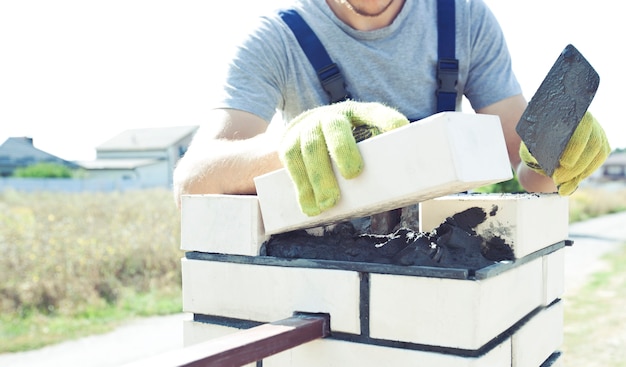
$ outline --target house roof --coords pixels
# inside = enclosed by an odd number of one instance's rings
[[[199,126],[175,126],[173,127],[136,129],[127,130],[108,140],[96,147],[96,151],[140,151],[159,150],[169,148],[188,136],[195,133]]]
[[[70,162],[34,147],[32,138],[24,137],[10,137],[0,147],[0,158],[2,162],[8,163],[19,166],[37,163],[38,162],[54,162],[66,165],[70,167],[75,167],[74,163]]]
[[[95,159],[97,160],[85,161],[77,161],[76,163],[82,167],[89,170],[132,170],[136,168],[150,165],[155,164],[162,161],[158,159]]]
[[[626,165],[626,152],[622,152],[620,153],[614,153],[609,156],[604,163],[604,165]]]

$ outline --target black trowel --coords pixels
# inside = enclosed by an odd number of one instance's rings
[[[559,159],[576,128],[593,100],[599,84],[599,75],[578,50],[573,45],[568,45],[561,53],[527,106],[516,128],[519,135],[546,174],[551,177],[559,164]]]

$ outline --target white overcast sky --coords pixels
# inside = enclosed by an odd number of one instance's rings
[[[172,1],[153,0],[8,0],[0,2],[0,143],[10,136],[31,136],[37,148],[70,160],[87,160],[95,158],[95,147],[126,129],[183,125],[199,125],[205,123],[208,96],[206,87],[221,70],[215,66],[223,59],[221,51],[231,44],[260,9],[282,3],[287,0]],[[626,146],[622,107],[625,78],[621,49],[626,28],[623,16],[609,0],[485,0],[497,16],[507,37],[516,72],[529,100],[564,46],[571,42],[585,55],[601,76],[600,87],[591,108],[606,130],[613,148]]]

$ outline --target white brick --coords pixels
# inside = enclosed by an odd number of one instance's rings
[[[441,197],[421,203],[420,208],[420,231],[428,232],[440,225],[446,218],[472,207],[481,207],[487,214],[487,219],[476,228],[476,232],[484,237],[500,236],[511,246],[517,259],[568,238],[568,199],[555,194],[461,194]],[[489,215],[495,210],[495,215]]]
[[[479,349],[489,341],[512,326],[541,304],[543,300],[543,261],[541,257],[532,261],[484,280],[463,280],[371,274],[370,283],[371,298],[370,309],[370,330],[372,338],[411,342],[415,343],[473,350]]]
[[[188,195],[182,197],[181,212],[181,248],[188,251],[257,256],[262,243],[267,239],[264,230],[257,197],[248,195]]]
[[[258,265],[241,264],[182,259],[183,292],[183,309],[187,312],[265,322],[271,322],[291,317],[294,312],[330,313],[333,331],[360,334],[359,294],[360,280],[357,272]]]
[[[369,344],[355,343],[329,338],[308,343],[265,359],[262,364],[266,367],[353,366],[368,367],[389,365],[392,360],[394,366],[483,367],[503,367],[538,367],[553,353],[558,350],[563,341],[563,303],[559,302],[535,315],[513,334],[511,338],[507,339],[484,355],[475,358],[399,348],[385,347]],[[185,347],[239,331],[240,329],[198,322],[184,321]],[[561,365],[560,359],[551,365],[555,367]]]
[[[544,275],[544,298],[543,305],[547,306],[562,296],[564,292],[565,274],[564,270],[565,266],[565,248],[564,248],[543,257]]]
[[[467,367],[503,367],[510,366],[511,356],[511,339],[507,339],[490,351],[480,357],[472,358],[439,353],[387,347],[349,342],[327,338],[307,343],[267,358],[263,360],[263,367],[293,367],[346,366],[372,367],[389,366],[399,367],[408,366]],[[185,327],[185,336],[193,339],[194,344],[239,331],[239,329],[190,321]],[[192,345],[185,340],[185,345]]]
[[[530,320],[519,330],[512,336],[512,367],[534,367],[539,366],[550,357],[550,355],[559,349],[563,342],[563,302],[559,302],[544,310]]]
[[[324,339],[311,342],[281,353],[263,360],[263,367],[305,367],[338,366],[379,367],[383,366],[404,367],[427,366],[448,367],[503,367],[510,366],[511,350],[510,340],[506,340],[484,355],[476,358],[464,357],[438,353],[355,343],[329,339]]]
[[[342,197],[336,206],[317,216],[309,217],[301,212],[294,187],[285,168],[256,178],[256,186],[264,221],[266,233],[273,234],[301,228],[305,228],[367,215],[408,205],[436,197],[472,189],[486,184],[508,180],[512,174],[499,119],[495,116],[449,112],[439,114],[359,143],[359,148],[366,165],[361,175],[348,181],[337,175]]]

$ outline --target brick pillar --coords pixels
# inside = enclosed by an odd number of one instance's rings
[[[394,361],[393,366],[431,365],[444,366],[497,366],[532,367],[557,365],[562,336],[563,250],[567,242],[567,200],[556,195],[452,195],[424,202],[420,207],[422,231],[447,217],[471,207],[480,207],[494,215],[475,229],[485,235],[504,235],[506,242],[512,245],[516,260],[497,264],[472,272],[462,269],[438,269],[362,263],[342,263],[303,259],[297,260],[260,256],[264,236],[255,215],[242,215],[232,241],[225,240],[222,224],[217,229],[207,222],[199,228],[197,218],[215,218],[219,212],[259,213],[257,197],[194,196],[184,198],[182,228],[186,256],[182,261],[184,310],[195,315],[185,326],[185,343],[189,345],[228,333],[288,317],[295,312],[328,313],[331,320],[331,337],[309,343],[266,359],[262,362],[263,366],[298,366],[343,365],[378,366]],[[242,242],[240,236],[247,236],[249,243]]]

